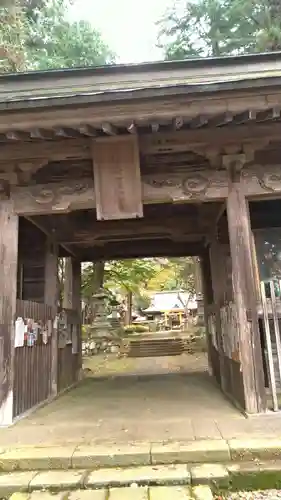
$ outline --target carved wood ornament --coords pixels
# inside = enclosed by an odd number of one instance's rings
[[[42,185],[38,185],[26,187],[15,187],[12,189],[11,196],[13,200],[15,212],[20,214],[22,213],[28,215],[46,213],[67,212],[74,209],[84,209],[91,208],[95,205],[94,186],[92,179],[77,181],[68,181],[67,185],[61,183]]]
[[[248,196],[263,195],[274,193],[281,193],[281,165],[255,165],[246,167],[242,170],[241,175],[241,181],[244,186],[245,192]]]
[[[190,174],[183,174],[185,175],[166,178],[165,176],[145,177],[143,179],[144,184],[147,184],[155,188],[164,190],[167,192],[170,188],[170,198],[174,200],[199,200],[221,198],[227,196],[228,177],[226,171],[221,171],[209,170],[202,172],[190,172]]]

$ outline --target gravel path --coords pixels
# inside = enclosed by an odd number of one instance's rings
[[[249,491],[243,491],[231,493],[225,497],[228,500],[263,500],[268,499],[273,500],[277,499],[280,500],[281,498],[281,490],[260,490],[256,491],[247,492]],[[222,498],[220,496],[218,500]]]

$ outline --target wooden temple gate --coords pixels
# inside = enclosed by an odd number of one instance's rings
[[[80,296],[81,262],[151,256],[199,256],[201,262],[210,370],[225,393],[240,407],[249,413],[264,412],[267,407],[267,379],[269,374],[271,393],[274,387],[268,330],[273,326],[278,335],[279,316],[275,315],[274,297],[268,314],[268,297],[264,298],[261,259],[257,250],[257,230],[274,227],[281,230],[281,210],[269,209],[267,203],[278,203],[281,196],[280,138],[281,102],[280,80],[281,56],[269,54],[234,58],[87,69],[0,76],[0,368],[1,372],[0,425],[8,425],[18,416],[43,401],[55,396],[79,380],[81,365],[81,339]],[[58,259],[62,257],[68,259],[63,310],[58,310]],[[277,339],[277,365],[280,359]],[[274,410],[278,407],[275,394]]]

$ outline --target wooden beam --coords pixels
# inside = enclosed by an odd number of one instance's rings
[[[241,146],[253,143],[261,149],[270,141],[279,140],[281,133],[281,123],[276,122],[272,124],[248,125],[241,125],[238,127],[225,127],[209,129],[208,127],[197,130],[182,130],[171,132],[160,132],[152,134],[144,134],[139,136],[139,145],[141,154],[145,155],[174,152],[184,152],[202,148],[208,148],[211,143],[213,148],[223,149],[226,147],[236,146],[241,149]],[[33,160],[47,157],[51,161],[60,161],[68,158],[91,159],[91,154],[90,149],[92,141],[88,138],[78,138],[76,139],[67,139],[59,141],[47,141],[40,143],[36,142],[22,143],[18,142],[14,144],[12,149],[8,144],[1,145],[1,152],[0,167],[2,162],[24,160]],[[118,136],[118,140],[122,140],[122,136]]]
[[[137,128],[134,122],[131,122],[129,126],[128,125],[127,129],[130,134],[136,134],[137,132]]]
[[[200,128],[208,124],[208,116],[204,115],[199,115],[191,120],[189,125],[191,129],[195,129]]]
[[[281,192],[281,176],[280,165],[253,165],[242,170],[241,184],[246,195],[248,199],[261,199],[270,197],[275,196],[280,196]]]
[[[97,130],[93,127],[89,125],[80,125],[77,129],[80,134],[89,137],[96,137],[97,135]]]
[[[173,127],[175,130],[179,130],[183,127],[184,123],[184,121],[183,117],[179,116],[174,119],[172,123],[173,123]]]
[[[256,119],[257,113],[255,110],[248,110],[246,111],[235,115],[233,121],[235,124],[236,125],[244,124],[248,122],[254,121]]]
[[[55,240],[52,238],[48,238],[46,250],[45,271],[44,303],[52,307],[54,320],[55,320],[57,314],[58,294],[58,249]],[[51,387],[52,395],[56,396],[58,392],[58,329],[54,325],[52,332],[52,350],[51,373]]]
[[[15,333],[14,329],[16,312],[17,284],[18,239],[18,216],[14,214],[11,201],[2,201],[0,204],[0,271],[1,275],[0,296],[0,364],[1,380],[0,403],[0,423],[1,427],[11,425],[13,420],[13,379],[14,361]]]
[[[41,128],[42,129],[35,128],[37,129],[31,129],[30,134],[30,138],[32,139],[45,140],[49,140],[54,139],[54,133],[50,130],[45,130]]]
[[[122,243],[108,244],[101,247],[91,248],[83,248],[79,253],[79,258],[81,261],[90,262],[104,259],[105,260],[134,258],[157,257],[169,257],[200,256],[204,250],[203,242],[199,241],[193,242],[173,242],[164,238],[163,240],[153,241],[129,242],[125,245]]]
[[[72,181],[49,184],[37,185],[22,187],[13,187],[11,191],[11,197],[14,203],[16,213],[27,216],[44,214],[59,213],[67,213],[74,210],[93,208],[95,205],[94,184],[93,179],[89,178],[78,181]]]
[[[215,201],[226,199],[228,192],[228,175],[226,171],[207,170],[199,173],[190,171],[189,173],[170,176],[166,174],[160,175],[145,175],[141,180],[141,188],[138,196],[143,204],[173,202]],[[24,215],[28,216],[50,214],[68,213],[74,210],[88,209],[95,208],[97,199],[94,189],[94,183],[92,178],[86,178],[80,181],[71,180],[57,183],[36,185],[21,187],[12,185],[11,192],[11,198],[14,203],[15,210],[18,215]],[[117,204],[116,195],[120,196],[112,183],[117,171],[113,164],[113,173],[106,178],[105,186],[111,183],[112,194],[108,201]],[[256,181],[248,181],[248,190],[259,192],[255,186]],[[112,206],[112,211],[115,215],[115,218],[119,218],[120,208],[116,209]],[[131,194],[135,197],[137,191],[131,190]]]
[[[151,124],[151,129],[152,133],[156,133],[158,132],[160,127],[159,123],[155,122],[154,122],[152,123]]]
[[[273,107],[273,108],[258,112],[256,118],[257,122],[264,122],[266,121],[279,119],[281,115],[281,107],[279,106],[278,106]]]
[[[68,158],[79,159],[91,159],[90,147],[90,143],[89,139],[83,138],[77,139],[65,139],[54,141],[35,142],[23,143],[18,143],[14,144],[12,149],[10,144],[5,144],[1,146],[1,152],[0,167],[2,162],[5,163],[8,161],[34,161],[40,159],[45,159],[47,158],[51,161],[60,161]]]
[[[31,217],[25,216],[25,218],[39,229],[40,229],[49,239],[52,235],[44,228],[45,227],[36,221]],[[61,246],[67,251],[67,253],[73,256],[75,256],[75,254],[72,249],[68,249],[70,248],[66,245],[65,246],[62,242]]]
[[[93,103],[87,106],[76,107],[74,112],[71,106],[58,109],[47,107],[41,113],[36,109],[30,109],[24,112],[21,110],[13,113],[7,112],[1,112],[0,133],[14,128],[14,124],[17,123],[17,129],[22,130],[45,127],[50,128],[59,127],[66,123],[68,127],[75,127],[81,123],[88,123],[96,126],[105,121],[113,123],[118,123],[141,119],[146,120],[150,119],[152,113],[159,119],[172,119],[176,116],[184,116],[187,120],[207,111],[209,116],[229,111],[238,113],[250,108],[259,110],[263,110],[269,107],[280,105],[280,91],[260,88],[243,91],[222,92],[217,95],[212,94],[206,97],[205,93],[200,96],[186,95],[183,100],[182,96],[175,100],[175,96],[169,96],[158,99],[152,98],[145,100],[123,102],[121,106],[115,102],[109,103]]]
[[[245,410],[249,413],[257,413],[266,410],[266,400],[264,378],[262,367],[262,357],[259,327],[257,313],[253,265],[253,258],[251,250],[251,228],[248,205],[242,186],[239,181],[239,172],[246,158],[242,155],[224,156],[224,164],[229,170],[232,177],[229,194],[227,200],[227,211],[232,268],[233,295],[237,313],[237,323],[239,335],[239,354],[243,378],[245,402]]]
[[[72,308],[76,311],[77,315],[78,321],[76,325],[76,333],[74,330],[74,338],[76,341],[76,347],[74,344],[72,345],[73,353],[74,354],[76,349],[78,359],[77,366],[76,379],[77,381],[81,380],[82,374],[82,327],[81,304],[81,262],[76,259],[71,259],[72,263]]]
[[[6,138],[10,141],[18,142],[31,139],[30,138],[30,132],[18,131],[10,130],[12,131],[7,131],[5,134]]]
[[[233,114],[230,112],[226,112],[209,119],[208,124],[209,127],[220,127],[224,126],[229,123],[231,123],[233,120]]]
[[[65,138],[74,138],[78,137],[77,131],[73,129],[71,129],[67,127],[56,127],[54,130],[55,135],[56,137]]]
[[[260,150],[272,140],[279,140],[281,133],[281,123],[276,122],[270,125],[242,125],[238,127],[222,127],[210,128],[206,127],[199,130],[180,130],[176,132],[163,132],[155,134],[144,134],[140,136],[140,152],[145,155],[171,152],[184,152],[202,148],[210,147],[210,143],[213,148],[225,149],[226,145],[233,146],[237,146],[241,149],[244,144],[255,144]]]
[[[111,123],[105,122],[106,123],[102,123],[102,131],[106,134],[112,136],[114,136],[118,134],[117,128],[113,125]]]

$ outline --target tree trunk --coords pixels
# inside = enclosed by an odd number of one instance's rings
[[[94,263],[93,264],[94,269],[93,288],[93,293],[97,293],[97,292],[103,285],[104,280],[104,276],[105,262],[103,261],[98,261]]]

